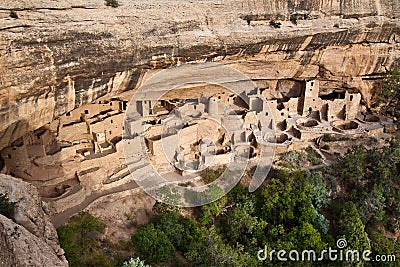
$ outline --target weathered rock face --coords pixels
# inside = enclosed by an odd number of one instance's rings
[[[36,188],[32,185],[7,175],[0,175],[0,193],[5,193],[9,197],[10,201],[15,203],[15,212],[14,221],[0,215],[0,266],[69,266],[64,256],[64,252],[59,245],[56,231],[43,205]]]
[[[346,88],[361,91],[365,104],[370,102],[376,76],[395,64],[399,64],[400,2],[396,0],[340,0],[268,1],[210,0],[190,1],[120,0],[121,7],[116,8],[106,7],[102,1],[93,0],[85,1],[69,0],[63,1],[36,0],[32,1],[3,1],[0,6],[0,149],[8,145],[26,132],[37,128],[66,112],[105,95],[111,95],[133,88],[145,69],[167,67],[193,61],[220,60],[241,70],[252,78],[267,80],[270,87],[278,91],[277,80],[315,78],[322,80],[321,89]],[[269,19],[282,20],[280,29],[269,26]],[[288,20],[297,14],[302,14],[295,24]],[[10,18],[10,10],[15,10],[18,18]]]
[[[1,266],[68,266],[67,262],[60,260],[51,248],[42,240],[24,228],[4,216],[0,215],[0,262]]]

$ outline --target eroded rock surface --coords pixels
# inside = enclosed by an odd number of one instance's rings
[[[0,260],[1,266],[69,266],[64,256],[64,252],[59,245],[57,234],[44,205],[39,196],[36,188],[32,185],[7,175],[0,175],[0,193],[4,193],[8,196],[10,201],[15,203],[15,210],[14,221],[5,217],[0,214]]]
[[[3,1],[0,6],[0,148],[4,148],[29,130],[36,129],[71,110],[105,95],[111,95],[133,88],[146,69],[163,68],[190,62],[213,60],[224,61],[255,79],[265,80],[270,87],[279,91],[278,80],[314,78],[321,79],[321,90],[336,87],[362,92],[364,102],[369,106],[378,75],[399,63],[400,1],[366,0],[352,1],[348,0],[332,1],[313,0],[301,1],[243,1],[235,0],[223,1],[211,0],[189,1],[120,0],[120,8],[106,7],[103,1],[92,0],[86,1],[69,0],[63,1],[36,0],[32,1]],[[274,28],[269,25],[270,20],[281,21],[281,28]],[[10,10],[15,10],[18,18],[11,18]],[[294,24],[293,15],[301,14]]]

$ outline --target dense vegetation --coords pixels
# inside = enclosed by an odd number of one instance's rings
[[[313,249],[319,252],[329,247],[336,248],[336,241],[340,238],[345,238],[348,245],[345,249],[372,250],[373,254],[396,254],[399,259],[400,243],[398,236],[400,229],[400,149],[399,140],[392,139],[382,148],[367,151],[363,146],[354,147],[330,166],[309,170],[303,170],[298,166],[290,168],[283,167],[272,170],[263,186],[253,193],[249,193],[247,187],[240,184],[219,200],[204,206],[193,209],[179,209],[160,204],[155,206],[156,214],[149,223],[140,227],[130,240],[130,249],[138,259],[126,259],[125,266],[145,266],[145,263],[154,266],[299,266],[299,262],[279,262],[275,255],[273,262],[257,260],[257,252],[266,246],[277,251],[283,249],[287,251],[294,249],[299,251]],[[104,230],[104,224],[88,214],[81,214],[67,226],[59,229],[60,240],[71,266],[104,266],[108,264],[117,265],[116,261],[108,261],[105,252],[100,252],[99,236]],[[344,262],[330,262],[326,261],[319,264],[334,266],[346,266]],[[400,266],[398,262],[380,262],[379,266]],[[348,263],[348,266],[370,266],[366,262]],[[211,181],[215,179],[214,174],[209,172],[202,174]],[[316,263],[307,261],[301,262],[300,266],[311,266]],[[310,149],[308,159],[318,157]]]
[[[400,230],[400,189],[400,148],[398,140],[390,140],[385,148],[368,151],[362,146],[352,148],[332,166],[309,171],[302,171],[298,168],[273,170],[264,186],[254,193],[250,193],[243,185],[238,185],[226,196],[215,202],[196,209],[193,218],[182,217],[177,210],[161,212],[150,224],[143,226],[132,238],[133,245],[138,256],[154,264],[177,266],[259,266],[263,265],[280,266],[288,266],[291,262],[262,262],[257,259],[257,252],[266,246],[277,251],[281,249],[288,251],[294,249],[299,250],[314,249],[318,252],[329,247],[336,248],[336,239],[345,238],[348,244],[348,249],[363,251],[372,250],[374,254],[399,254],[400,241],[394,237]],[[365,262],[357,262],[348,266],[362,266]],[[328,262],[333,266],[343,266],[343,262],[336,263]],[[302,262],[302,266],[312,266],[311,262]],[[151,240],[150,244],[144,243],[143,240]],[[392,261],[386,266],[394,266]],[[386,265],[381,262],[380,266]]]
[[[83,212],[72,218],[68,224],[57,229],[58,234],[61,246],[65,251],[65,255],[71,267],[76,266],[112,266],[112,262],[102,248],[100,238],[106,229],[106,225],[102,221],[86,212]]]
[[[397,125],[400,125],[400,70],[392,70],[387,72],[381,86],[380,90],[378,90],[378,103],[381,104],[381,112],[385,115],[390,116],[394,118]]]

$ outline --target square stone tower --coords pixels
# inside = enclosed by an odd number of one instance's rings
[[[318,111],[319,109],[319,96],[318,98],[319,92],[319,82],[315,80],[308,80],[310,81],[306,81],[305,85],[304,100],[303,104],[302,115],[306,115],[311,112],[314,111]]]

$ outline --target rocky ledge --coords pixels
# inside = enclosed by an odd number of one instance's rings
[[[14,219],[12,220],[0,214],[0,266],[69,266],[65,258],[63,249],[59,245],[56,230],[51,222],[45,205],[41,200],[36,187],[19,179],[4,175],[0,175],[0,194],[6,194],[11,202],[15,204],[15,210]]]

